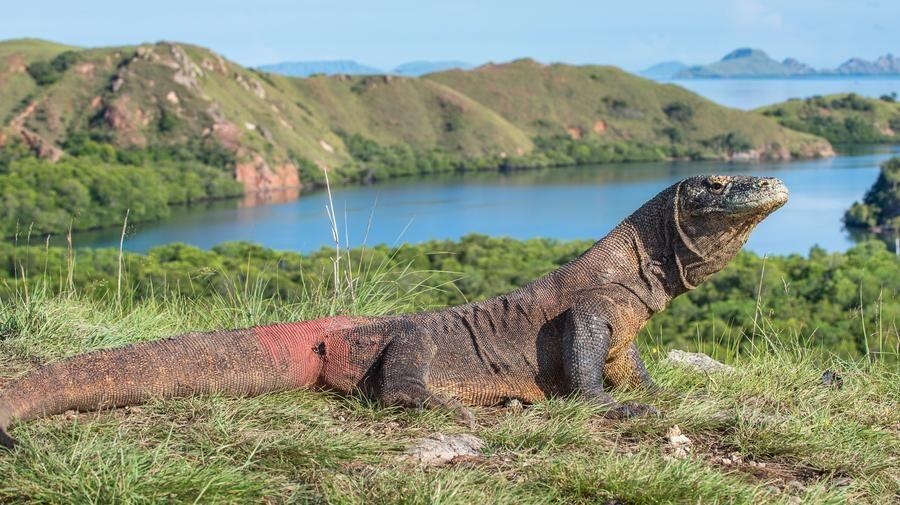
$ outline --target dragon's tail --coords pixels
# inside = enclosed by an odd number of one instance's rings
[[[341,317],[242,330],[187,334],[172,338],[79,355],[40,367],[9,385],[0,398],[0,445],[11,449],[17,442],[6,432],[10,424],[71,410],[88,411],[142,403],[151,398],[170,398],[212,393],[219,393],[235,396],[250,396],[282,390],[313,386],[320,380],[324,363],[319,349],[329,331],[353,325],[352,319]]]

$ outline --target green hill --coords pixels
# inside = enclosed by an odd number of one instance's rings
[[[224,176],[240,182],[246,192],[323,184],[325,170],[334,184],[434,172],[685,158],[700,159],[778,159],[831,155],[831,146],[823,139],[789,130],[760,115],[724,108],[676,86],[656,84],[611,67],[542,65],[529,60],[430,74],[421,78],[386,76],[346,76],[294,78],[243,68],[202,47],[166,42],[129,47],[78,49],[37,40],[0,41],[0,188],[22,188],[33,193],[19,197],[16,205],[0,209],[0,230],[13,230],[28,219],[37,231],[60,231],[66,216],[91,213],[102,207],[126,209],[131,201],[99,201],[98,193],[114,194],[98,171],[115,174],[113,186],[134,188],[161,162],[168,167],[165,175],[156,178],[168,205],[233,194]],[[192,192],[179,191],[178,165],[190,162]],[[60,169],[50,164],[74,157],[101,158],[67,165],[64,176],[73,183],[59,184]],[[132,220],[152,219],[159,211],[132,213]],[[91,219],[73,224],[77,227],[115,224]],[[40,156],[44,164],[16,161],[30,153]],[[147,209],[151,204],[140,199],[133,205]]]
[[[878,99],[865,97],[850,93],[790,100],[785,102],[757,109],[760,113],[777,121],[784,126],[823,137],[834,143],[900,143],[900,105],[894,96],[886,95]]]
[[[614,67],[593,66],[545,65],[526,59],[499,65],[486,65],[471,71],[452,71],[425,76],[459,91],[490,108],[532,137],[548,137],[564,135],[584,141],[640,143],[693,151],[694,157],[771,158],[809,157],[830,154],[830,147],[818,139],[787,130],[771,122],[740,111],[722,107],[676,85],[660,84],[640,78]]]

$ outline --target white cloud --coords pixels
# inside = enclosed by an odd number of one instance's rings
[[[762,28],[777,29],[782,26],[783,20],[781,14],[775,10],[768,7],[761,0],[735,0],[732,4],[731,14],[733,23],[739,27],[748,28]]]

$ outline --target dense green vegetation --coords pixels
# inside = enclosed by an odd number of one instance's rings
[[[807,259],[798,255],[763,259],[751,253],[742,253],[728,268],[654,318],[645,331],[644,340],[662,346],[697,347],[718,352],[748,351],[763,332],[786,342],[797,342],[848,357],[897,351],[900,313],[900,264],[880,241],[858,245],[846,253],[828,254],[815,248]],[[509,291],[573,259],[591,244],[586,241],[564,242],[540,239],[521,241],[473,235],[458,241],[439,241],[392,249],[381,247],[350,252],[357,269],[388,271],[387,277],[397,277],[396,287],[398,294],[415,286],[430,287],[417,294],[413,304],[417,309],[446,306],[484,298]],[[310,286],[327,286],[332,270],[332,251],[324,250],[308,256],[275,251],[244,243],[229,243],[207,251],[176,244],[156,248],[147,255],[126,254],[124,265],[128,291],[140,299],[172,295],[195,298],[227,296],[233,284],[252,283],[266,299],[294,301]],[[9,296],[23,285],[22,270],[29,272],[33,281],[43,278],[66,279],[69,259],[66,250],[7,246],[0,247],[0,265],[4,265],[2,294]],[[103,296],[114,286],[119,265],[116,250],[78,250],[71,283],[82,292]],[[411,270],[417,274],[398,275]]]
[[[763,115],[773,118],[788,128],[821,136],[835,143],[894,143],[900,141],[900,105],[892,95],[885,95],[878,99],[859,96],[853,93],[826,96],[817,96],[804,99],[796,99],[758,109]]]
[[[55,163],[22,154],[21,149],[2,149],[0,159],[0,236],[65,232],[69,229],[81,230],[121,224],[127,213],[131,222],[152,221],[168,216],[172,206],[241,195],[244,190],[226,169],[211,166],[206,163],[227,164],[231,154],[216,147],[204,148],[198,145],[155,149],[115,149],[111,145],[80,137],[70,139],[70,151],[76,156],[68,156]]]
[[[814,251],[809,260],[797,256],[765,260],[746,254],[702,289],[653,319],[650,332],[639,339],[652,376],[672,394],[653,399],[636,392],[614,392],[618,399],[651,402],[662,412],[657,417],[620,421],[604,420],[596,406],[570,399],[554,399],[519,410],[496,407],[475,408],[477,427],[461,427],[448,412],[388,410],[362,397],[340,397],[319,391],[296,391],[242,399],[215,397],[168,400],[106,413],[69,413],[15,426],[11,433],[24,444],[17,452],[0,455],[0,500],[11,502],[97,502],[536,503],[868,503],[892,503],[900,490],[898,467],[897,295],[898,263],[879,244],[860,245],[845,255]],[[308,257],[278,253],[245,244],[228,244],[209,252],[175,245],[156,250],[148,256],[127,255],[123,291],[117,291],[115,251],[76,251],[73,258],[62,250],[3,246],[4,292],[0,297],[0,385],[48,359],[181,333],[314,318],[336,313],[391,314],[506,290],[571,258],[588,243],[535,240],[522,242],[473,236],[459,242],[439,242],[401,250],[354,251],[348,264],[342,259],[335,279],[333,258],[327,251]],[[486,442],[482,455],[427,468],[402,457],[402,451],[420,437],[465,430]],[[691,373],[661,361],[662,344],[710,349],[737,368],[726,376]],[[691,442],[689,454],[676,458],[665,434],[676,425]],[[860,354],[864,335],[869,335],[869,359],[845,360],[826,355],[822,350]],[[825,369],[840,371],[843,388],[824,387],[819,377]],[[429,288],[455,277],[461,292]],[[741,328],[748,329],[736,347],[710,345],[736,338]],[[731,334],[713,335],[711,326],[732,326]],[[459,274],[423,272],[432,267],[455,269]]]
[[[894,157],[883,164],[878,178],[866,194],[862,203],[856,201],[846,213],[844,219],[846,224],[851,227],[857,227],[883,231],[891,230],[900,232],[900,157]]]

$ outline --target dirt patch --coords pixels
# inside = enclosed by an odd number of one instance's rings
[[[27,68],[27,64],[23,57],[16,54],[17,55],[12,55],[7,58],[7,70],[10,74],[21,73],[26,72]]]

